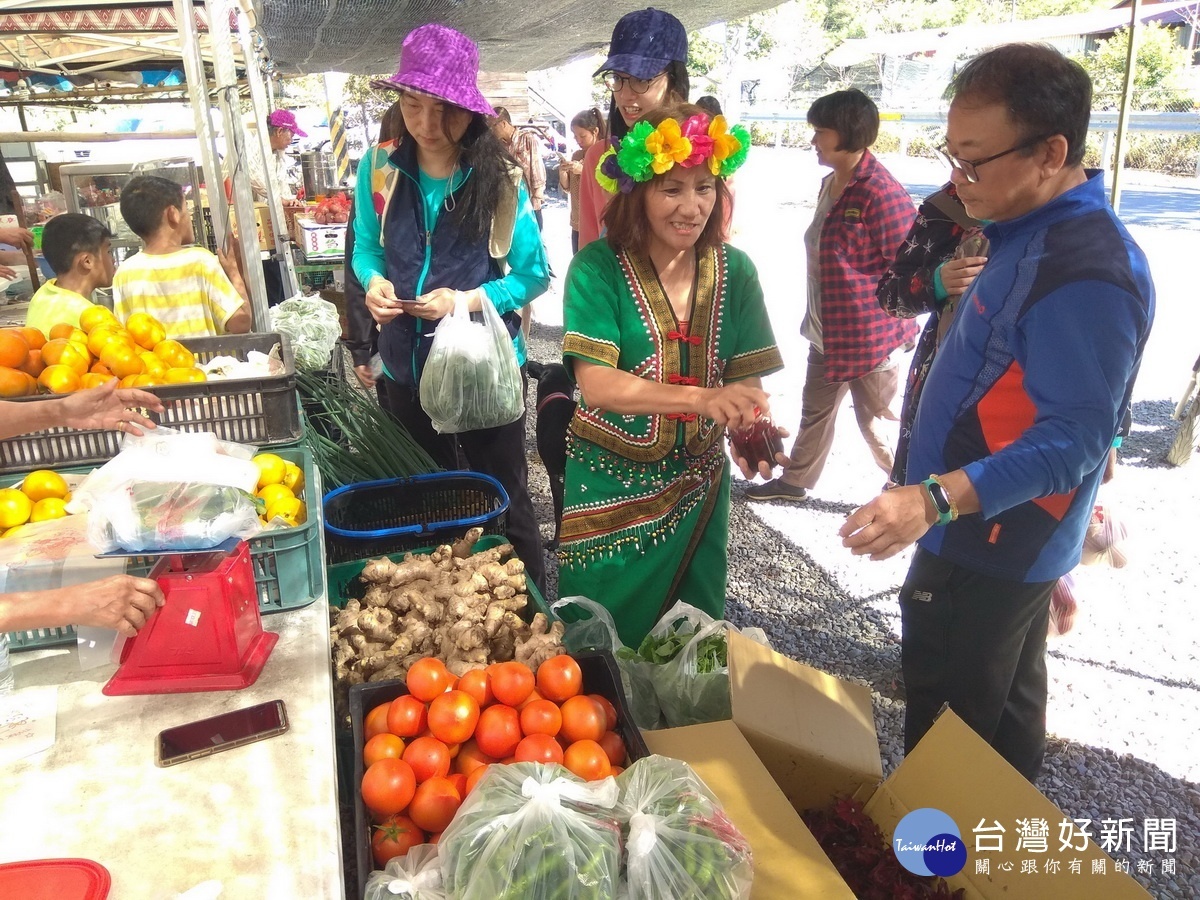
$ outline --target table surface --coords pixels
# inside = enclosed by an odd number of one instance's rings
[[[100,690],[116,669],[112,665],[81,672],[74,647],[12,653],[17,689],[57,684],[56,744],[0,771],[0,862],[59,857],[79,857],[100,861],[112,874],[111,900],[165,900],[212,879],[222,886],[221,900],[292,898],[344,898],[338,815],[327,601],[323,597],[306,607],[263,617],[264,630],[281,635],[257,683],[239,691],[109,697]],[[282,735],[167,768],[155,766],[156,736],[162,729],[274,699],[285,700],[291,729]]]

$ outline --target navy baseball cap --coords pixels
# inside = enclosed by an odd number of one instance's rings
[[[671,62],[686,62],[688,49],[686,32],[681,22],[671,14],[651,7],[626,14],[617,22],[612,35],[608,57],[594,75],[612,71],[625,73],[638,79],[649,80],[663,72]]]

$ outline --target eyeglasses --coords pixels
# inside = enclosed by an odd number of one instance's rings
[[[961,173],[968,183],[977,183],[979,179],[977,168],[982,165],[1019,151],[1029,148],[1054,135],[1045,134],[1030,138],[1002,152],[981,159],[971,160],[966,160],[950,155],[945,145],[937,148],[937,153],[945,159],[951,167]]]
[[[615,72],[605,72],[602,76],[602,82],[613,93],[620,91],[624,85],[628,84],[632,91],[637,94],[645,94],[656,80],[664,75],[665,71],[648,80],[634,78],[630,76],[622,75]]]

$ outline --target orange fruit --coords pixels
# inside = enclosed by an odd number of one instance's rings
[[[11,329],[24,337],[31,350],[40,349],[46,341],[46,336],[37,328],[29,326],[24,326]]]
[[[140,347],[149,350],[165,340],[166,335],[164,326],[155,318],[147,313],[139,312],[131,315],[125,324],[126,329]]]
[[[160,358],[150,351],[144,351],[138,354],[143,361],[145,368],[145,373],[153,376],[161,380],[165,378],[167,368]]]
[[[79,327],[89,335],[97,327],[110,325],[117,329],[121,328],[119,322],[113,312],[103,306],[94,305],[81,312],[79,319]]]
[[[120,341],[110,341],[105,347],[100,356],[100,361],[119,378],[143,374],[145,370],[145,363],[134,349]]]
[[[45,498],[34,503],[30,516],[29,522],[37,522],[66,517],[68,513],[65,507],[65,501],[59,498]]]
[[[76,330],[76,326],[70,323],[63,322],[53,325],[48,334],[48,338],[52,341],[58,339],[68,339],[73,331]]]
[[[80,385],[81,389],[88,389],[101,386],[107,383],[111,379],[111,374],[103,374],[92,371],[83,375],[80,379]]]
[[[81,329],[75,327],[67,337],[68,340],[79,343],[86,347],[88,335]]]
[[[80,380],[81,374],[68,365],[57,364],[48,366],[43,371],[36,382],[51,393],[60,394],[70,393],[80,388],[81,384]]]
[[[36,470],[26,475],[21,484],[19,489],[29,497],[34,503],[47,498],[64,499],[69,493],[68,485],[61,475],[51,470]]]
[[[45,363],[41,359],[41,349],[30,349],[25,363],[18,368],[35,378],[38,376],[45,367]]]
[[[94,356],[99,357],[109,342],[119,339],[133,349],[134,343],[131,336],[117,326],[105,326],[94,328],[87,336],[87,347]]]
[[[167,339],[154,345],[153,352],[161,359],[168,368],[189,368],[195,366],[195,358],[191,351],[175,340]]]
[[[0,366],[0,397],[9,398],[27,396],[36,393],[37,387],[37,381],[25,371],[4,366]]]
[[[165,383],[170,384],[174,384],[198,382],[203,382],[207,381],[207,376],[203,371],[193,367],[171,367],[166,370],[165,377]]]
[[[101,362],[96,360],[89,369],[89,373],[101,375],[107,378],[113,377],[113,373],[105,366]]]
[[[120,378],[118,385],[119,388],[124,389],[132,388],[135,386],[134,382],[140,376],[136,374],[133,374]]]
[[[131,386],[138,388],[154,386],[163,383],[161,379],[153,375],[144,373],[133,376]]]
[[[30,347],[24,337],[13,329],[0,330],[0,365],[12,368],[20,368],[26,361]]]
[[[41,353],[41,360],[49,367],[64,365],[75,371],[76,375],[81,376],[86,373],[91,362],[90,357],[85,347],[61,338],[55,338],[47,342],[43,347]]]
[[[21,491],[12,488],[0,489],[0,528],[13,528],[26,523],[29,519],[33,508],[33,502]]]

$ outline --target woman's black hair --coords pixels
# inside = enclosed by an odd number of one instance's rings
[[[688,102],[690,83],[686,63],[678,61],[671,61],[665,70],[668,76],[668,92],[663,105],[682,103]],[[614,96],[610,96],[609,121],[608,135],[619,140],[623,138],[631,126],[626,125],[624,119],[619,110]],[[643,114],[650,111],[644,109]]]
[[[879,127],[879,114],[875,103],[858,89],[849,89],[831,93],[818,98],[810,107],[807,114],[807,123],[816,128],[831,129],[837,133],[839,140],[836,150],[855,152],[869,148],[877,139]]]
[[[578,113],[570,120],[570,128],[579,127],[589,131],[593,130],[597,132],[597,141],[604,141],[607,137],[607,126],[603,115],[596,106]]]

